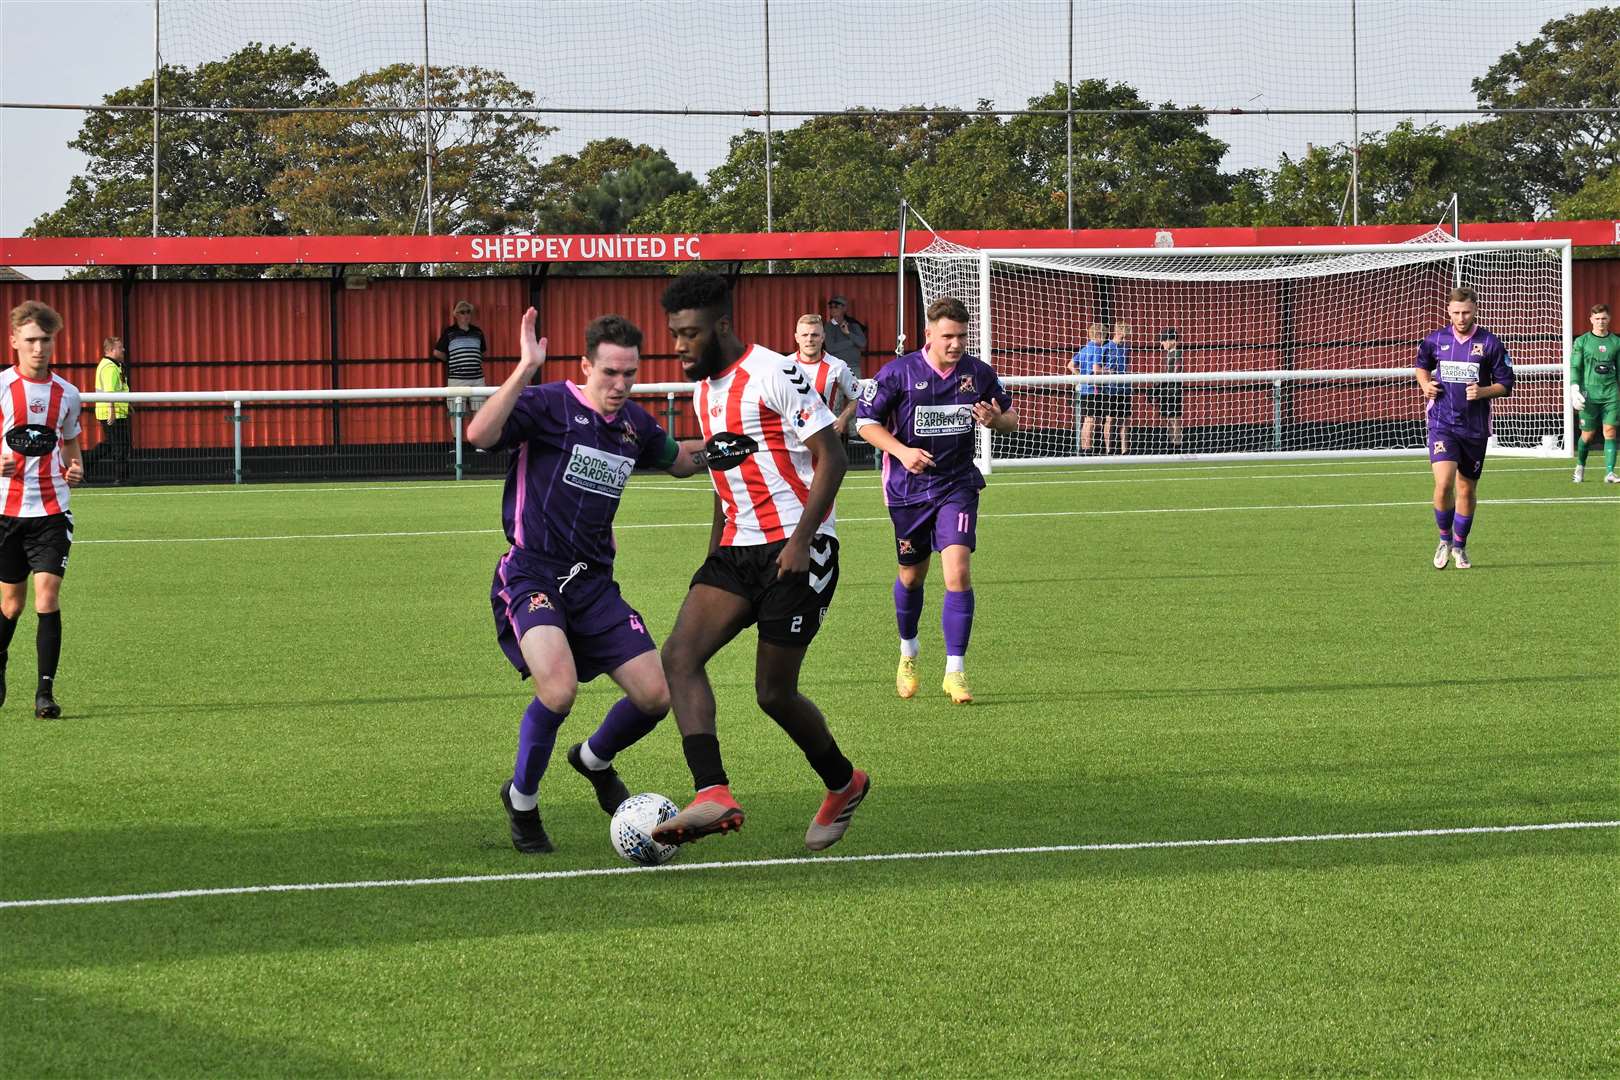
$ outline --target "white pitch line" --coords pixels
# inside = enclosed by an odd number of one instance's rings
[[[1155,514],[1266,512],[1297,510],[1304,511],[1426,507],[1432,504],[1427,500],[1412,501],[1356,502],[1321,504],[1283,504],[1201,507],[1175,507],[1093,510],[1012,512],[982,515],[982,523],[1005,518],[1058,517],[1094,517]],[[409,538],[501,534],[498,528],[479,529],[361,532],[326,534],[282,534],[244,536],[78,539],[75,544],[146,544]],[[1603,496],[1563,496],[1514,499],[1481,499],[1479,504],[1490,506],[1546,505],[1608,505],[1620,507],[1620,499]],[[614,525],[615,531],[659,529],[712,528],[712,521],[667,522]],[[886,517],[841,517],[839,524],[890,523],[890,518]]]
[[[1160,468],[1123,466],[1073,467],[1073,471],[1019,470],[1024,479],[1008,479],[1005,473],[993,482],[995,487],[1190,482],[1225,480],[1302,480],[1324,478],[1356,478],[1379,479],[1400,475],[1429,476],[1427,469],[1413,468],[1410,462],[1399,462],[1399,468],[1390,468],[1391,462],[1345,462],[1335,468],[1377,469],[1381,471],[1264,473],[1245,472],[1229,476],[1205,476],[1198,473],[1241,470],[1322,468],[1321,462],[1276,462],[1170,466]],[[456,481],[400,481],[382,484],[307,486],[243,485],[197,488],[169,487],[140,490],[93,488],[75,493],[75,499],[130,498],[328,493],[339,494],[366,493],[403,494],[476,492],[505,484],[500,478]],[[709,494],[714,488],[704,478],[685,478],[669,482],[653,477],[633,485],[638,493]],[[1515,473],[1569,472],[1569,465],[1517,467],[1499,464],[1493,467],[1493,476]],[[845,492],[879,490],[882,485],[864,483],[877,477],[858,473],[841,490]],[[1149,473],[1154,475],[1132,478],[1121,473]]]
[[[362,881],[284,884],[162,891],[158,892],[0,901],[0,909],[82,906],[207,897],[529,881],[543,881],[638,874],[891,862],[1049,854],[1087,853],[1340,842],[1620,828],[1619,820],[1318,834],[1032,846],[1024,847],[742,860],[700,863],[673,863],[658,867],[623,866],[554,871]]]

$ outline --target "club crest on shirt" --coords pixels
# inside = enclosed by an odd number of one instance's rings
[[[1483,343],[1474,343],[1471,348],[1470,354],[1474,356],[1484,356],[1484,347]]]
[[[531,594],[528,607],[528,611],[532,613],[540,609],[554,610],[553,606],[549,598],[546,594],[540,592],[536,592]]]
[[[958,389],[958,393],[975,393],[977,388],[973,375],[965,375],[960,378]]]
[[[863,402],[870,403],[874,401],[877,393],[877,380],[873,379],[866,382],[862,386],[860,395]]]
[[[633,445],[638,443],[639,439],[637,434],[633,428],[626,426],[620,433],[621,440],[627,444]]]
[[[28,411],[31,413],[42,414],[46,411],[47,403],[43,400],[38,400],[30,399],[28,402]]]

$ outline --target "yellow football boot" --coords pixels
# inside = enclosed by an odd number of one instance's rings
[[[953,703],[959,705],[972,703],[973,697],[963,672],[947,672],[944,677],[942,687]]]
[[[916,658],[912,657],[902,656],[899,661],[896,678],[896,687],[898,695],[903,699],[908,699],[914,696],[919,690],[920,682],[916,669]]]

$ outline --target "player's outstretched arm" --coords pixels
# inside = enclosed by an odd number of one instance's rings
[[[713,496],[713,505],[710,542],[708,550],[711,555],[718,551],[723,533],[725,518],[724,508],[718,492]]]
[[[1422,394],[1426,399],[1433,400],[1439,398],[1443,393],[1442,388],[1427,369],[1418,366],[1414,371]]]
[[[812,456],[812,480],[802,516],[778,558],[778,577],[808,571],[810,546],[820,525],[831,511],[837,491],[847,470],[847,457],[837,434],[827,425],[805,439]]]
[[[497,391],[473,417],[466,430],[467,441],[480,448],[489,449],[497,445],[509,417],[521,392],[541,369],[546,358],[547,338],[536,339],[534,333],[537,317],[537,311],[531,307],[523,315],[520,330],[520,360],[512,372]]]
[[[857,423],[857,434],[877,449],[894,457],[909,473],[918,474],[934,464],[931,454],[925,449],[907,446],[881,424],[875,421],[863,420]]]
[[[84,478],[84,468],[79,436],[73,438],[64,440],[61,444],[64,467],[63,478],[70,486],[78,484]]]
[[[700,456],[704,445],[702,440],[688,440],[683,442],[677,442],[677,454],[675,460],[665,469],[671,476],[679,478],[690,477],[705,468],[705,460]]]
[[[1008,433],[1016,430],[1018,425],[1016,410],[1010,408],[1003,411],[998,403],[992,400],[978,402],[973,407],[974,420],[979,424],[999,433]]]

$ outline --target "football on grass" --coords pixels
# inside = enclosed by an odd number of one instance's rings
[[[632,795],[622,803],[613,815],[610,828],[611,842],[620,856],[633,863],[645,866],[656,866],[669,861],[678,851],[677,846],[658,843],[652,839],[652,831],[661,823],[675,816],[678,810],[674,803],[662,795],[651,793]]]

